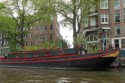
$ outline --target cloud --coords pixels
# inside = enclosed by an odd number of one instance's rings
[[[71,47],[73,47],[73,32],[70,25],[64,26],[64,24],[62,22],[63,17],[60,15],[57,16],[58,19],[57,19],[59,23],[60,28],[60,32],[63,38],[64,39],[65,39],[70,46]]]

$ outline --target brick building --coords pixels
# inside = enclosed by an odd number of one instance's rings
[[[27,37],[25,37],[25,45],[28,46],[26,45],[30,46],[34,45],[38,45],[45,41],[56,40],[62,40],[62,39],[61,35],[59,31],[60,31],[58,22],[57,21],[57,17],[55,16],[53,16],[53,20],[51,24],[43,25],[39,24],[41,23],[36,23],[32,26],[30,31]],[[9,52],[9,48],[8,41],[6,34],[0,34],[0,54],[4,54]]]
[[[88,22],[84,24],[84,31],[87,31],[82,34],[85,34],[85,36],[88,42],[87,44],[87,48],[92,47],[90,46],[95,45],[96,48],[103,49],[103,50],[107,48],[108,48],[109,45],[112,44],[114,48],[120,47],[121,48],[125,48],[125,36],[124,38],[125,34],[125,0],[100,0],[99,4],[95,6],[90,9],[90,12],[88,16],[85,21]]]
[[[61,40],[61,38],[62,38],[60,33],[59,30],[59,25],[57,21],[57,17],[55,16],[54,15],[53,20],[51,24],[43,25],[37,22],[38,23],[36,23],[32,26],[30,31],[28,35],[25,40],[25,45],[28,46],[26,45],[30,46],[34,45],[38,45],[45,41],[57,40]]]
[[[7,39],[8,39],[6,35],[7,34],[0,34],[0,54],[2,55],[6,55],[9,50],[9,48]]]

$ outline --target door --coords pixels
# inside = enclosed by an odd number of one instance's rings
[[[119,39],[115,39],[117,40],[114,40],[115,46],[115,48],[119,48]]]

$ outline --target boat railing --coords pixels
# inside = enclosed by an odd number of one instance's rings
[[[43,50],[39,51],[41,50],[37,51],[24,52],[20,52],[10,53],[8,54],[8,58],[25,58],[38,57],[49,56],[53,56],[64,55],[68,56],[66,55],[74,55],[72,54],[79,55],[77,54],[76,54],[76,50],[78,49],[71,48],[69,49],[55,49]],[[111,52],[114,50],[106,50],[98,53],[86,54],[84,55],[88,56],[91,56],[103,54],[107,52]]]
[[[118,49],[112,49],[104,50],[100,52],[96,53],[88,54],[85,56],[90,56],[99,55],[107,53],[110,53],[115,51],[120,48],[116,48]]]
[[[27,51],[23,52],[16,52],[10,53],[8,54],[8,58],[18,58],[31,57],[35,57],[48,56],[53,56],[62,55],[75,54],[75,49],[73,48],[69,48],[71,49],[51,49],[43,50],[33,51],[29,51],[25,52]]]

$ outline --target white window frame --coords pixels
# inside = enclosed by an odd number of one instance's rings
[[[87,42],[91,43],[92,42],[97,42],[98,40],[97,36],[93,35],[89,35],[87,38]],[[92,37],[92,41],[91,39]]]
[[[108,9],[109,8],[108,5],[108,0],[101,0],[100,3],[100,9]]]
[[[120,24],[119,26],[115,26],[115,36],[117,36],[121,35],[121,33]],[[120,32],[118,35],[117,31],[119,28]]]
[[[100,19],[101,17],[100,21],[101,19],[101,24],[109,24],[109,15],[107,14],[101,14]],[[102,20],[103,18],[104,22]],[[106,21],[106,19],[107,19],[107,20]]]
[[[125,0],[123,0],[123,6],[125,9]]]
[[[120,0],[117,0],[117,3],[116,0],[115,0],[114,5],[114,9],[116,10],[120,9]]]
[[[124,23],[125,21],[125,8],[124,10]]]
[[[96,17],[91,17],[90,20],[90,26],[96,26]]]
[[[117,23],[116,20],[116,16],[119,15],[119,23],[121,21],[120,12],[118,12],[114,14],[114,22]]]

